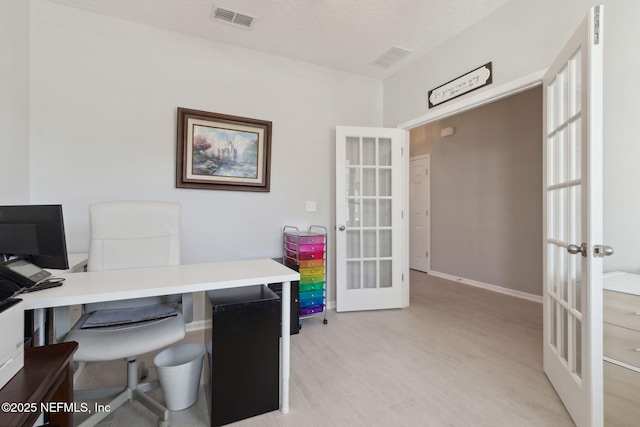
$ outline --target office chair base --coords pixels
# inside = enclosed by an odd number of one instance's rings
[[[89,390],[78,390],[74,392],[74,400],[93,400],[111,397],[114,398],[107,404],[110,410],[107,412],[96,412],[79,424],[79,427],[92,427],[108,416],[119,407],[125,403],[131,401],[137,401],[159,417],[158,427],[170,427],[169,410],[158,402],[154,400],[145,393],[160,386],[159,381],[153,381],[141,384],[138,383],[138,373],[137,364],[135,358],[131,358],[126,361],[128,361],[127,379],[128,385],[126,388],[120,387],[105,389]]]

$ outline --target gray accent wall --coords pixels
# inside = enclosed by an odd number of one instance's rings
[[[431,271],[536,295],[542,294],[542,88],[537,87],[516,95],[411,130],[411,157],[429,153],[431,158]],[[453,127],[455,132],[452,136],[441,137],[441,129]]]

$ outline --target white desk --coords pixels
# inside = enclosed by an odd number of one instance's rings
[[[281,395],[281,411],[287,414],[289,410],[290,342],[290,313],[291,281],[299,281],[300,274],[271,259],[253,260],[197,264],[151,268],[104,271],[100,272],[83,272],[60,275],[65,278],[64,286],[21,295],[25,310],[55,307],[65,307],[80,304],[154,296],[178,294],[271,283],[283,283],[282,289],[281,354],[282,358],[281,367],[282,386]],[[56,323],[61,316],[56,312]],[[59,337],[60,331],[55,332]]]
[[[62,274],[80,272],[86,270],[88,254],[68,254],[68,260],[69,268],[65,270],[57,269],[45,269],[55,277],[61,276]],[[44,345],[46,341],[45,334],[45,320],[46,314],[44,309],[36,309],[34,312],[34,346],[40,346]]]

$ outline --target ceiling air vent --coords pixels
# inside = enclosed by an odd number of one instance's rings
[[[244,14],[217,6],[214,5],[212,10],[211,19],[216,21],[220,21],[247,29],[251,29],[253,23],[255,18]]]
[[[412,53],[412,51],[402,48],[394,46],[387,51],[374,61],[370,64],[382,68],[388,68],[400,60]]]

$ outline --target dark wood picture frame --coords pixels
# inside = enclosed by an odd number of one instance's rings
[[[270,192],[270,165],[272,122],[178,107],[177,112],[176,188],[185,188],[264,192]]]

